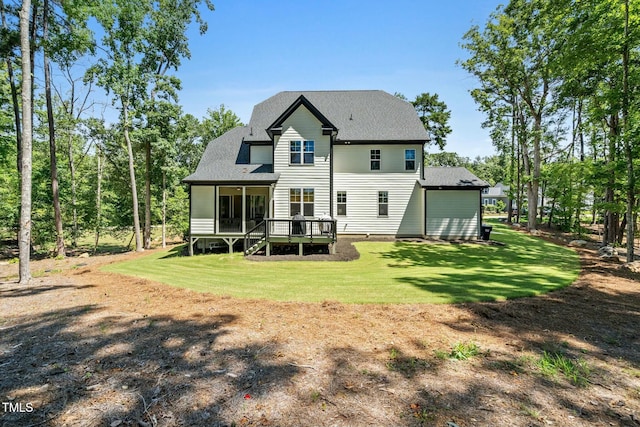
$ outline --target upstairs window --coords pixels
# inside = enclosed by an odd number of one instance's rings
[[[298,140],[294,141],[290,141],[290,164],[314,164],[315,146],[314,141],[301,141]]]
[[[375,171],[377,171],[381,169],[381,153],[379,149],[374,149],[370,150],[370,170]]]
[[[408,170],[412,171],[416,169],[416,150],[414,149],[408,149],[406,150],[405,151],[405,170],[410,171]]]
[[[386,191],[379,191],[378,194],[378,216],[383,217],[387,217],[388,215],[388,192]]]
[[[346,216],[347,214],[347,192],[345,191],[338,191],[337,194],[337,215],[340,216]]]
[[[304,141],[303,162],[306,164],[312,164],[314,163],[315,147],[314,141],[310,140],[312,141]]]

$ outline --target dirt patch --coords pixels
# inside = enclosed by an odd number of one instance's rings
[[[35,261],[32,266],[38,277],[27,288],[15,284],[16,264],[0,264],[0,420],[0,426],[206,426],[393,425],[460,426],[640,426],[640,289],[637,277],[599,259],[593,250],[580,250],[583,270],[575,285],[540,297],[490,303],[450,305],[349,305],[328,301],[319,304],[235,299],[173,288],[144,280],[101,272],[98,265],[141,255],[133,253],[114,256]],[[564,375],[544,376],[538,363],[545,351],[588,366],[587,384],[576,385]],[[481,353],[466,360],[449,359],[455,344],[475,343]]]

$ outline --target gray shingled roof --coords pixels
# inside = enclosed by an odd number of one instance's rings
[[[200,182],[225,182],[234,183],[246,181],[257,182],[273,182],[277,181],[279,174],[273,173],[271,165],[249,164],[249,145],[242,142],[249,133],[249,128],[244,126],[232,129],[208,144],[195,172],[182,181],[189,183]]]
[[[377,90],[359,90],[357,91],[287,91],[279,93],[258,104],[254,107],[249,126],[251,133],[245,140],[250,141],[270,141],[269,136],[265,130],[276,121],[282,113],[302,95],[316,107],[338,130],[336,141],[409,141],[420,142],[427,141],[429,137],[411,104],[383,91]]]
[[[255,106],[248,126],[235,128],[209,143],[195,172],[182,181],[189,183],[220,182],[276,182],[279,174],[273,173],[273,165],[249,165],[249,145],[242,142],[271,142],[266,130],[302,95],[338,129],[336,141],[389,141],[426,142],[429,137],[411,104],[383,91],[375,90],[364,91],[293,91],[281,92]]]
[[[420,180],[420,184],[427,189],[476,189],[490,187],[489,183],[478,178],[464,167],[425,167],[424,174],[424,180]]]

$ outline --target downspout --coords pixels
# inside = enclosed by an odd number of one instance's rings
[[[477,239],[481,239],[481,229],[483,221],[482,200],[482,190],[481,188],[478,192],[479,198],[479,218],[480,220],[477,226]]]
[[[334,190],[333,192],[334,186],[334,170],[333,153],[334,139],[335,135],[332,133],[330,136],[330,150],[329,157],[330,167],[329,171],[330,175],[329,177],[330,191],[329,204],[330,202],[329,209],[329,214],[331,218],[334,218],[333,210],[334,204]]]

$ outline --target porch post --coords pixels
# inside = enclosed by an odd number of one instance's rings
[[[214,186],[214,199],[215,203],[214,210],[214,233],[219,233],[220,227],[220,204],[219,197],[220,195],[219,186]]]
[[[246,213],[247,209],[246,204],[246,186],[242,186],[242,217],[241,221],[242,227],[242,233],[246,233],[247,232],[246,227]]]

